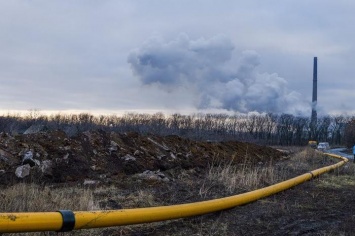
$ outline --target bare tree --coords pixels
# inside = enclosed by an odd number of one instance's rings
[[[355,145],[355,119],[353,116],[347,123],[345,129],[344,137],[345,139],[345,143],[347,147],[353,147],[351,146]]]

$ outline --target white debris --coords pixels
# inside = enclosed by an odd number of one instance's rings
[[[40,166],[41,164],[41,162],[39,160],[35,159],[33,159],[34,162],[36,166]]]
[[[28,164],[31,166],[39,165],[41,163],[37,160],[33,159],[33,152],[30,150],[26,152],[23,157],[22,163],[23,165]]]
[[[33,152],[30,150],[28,151],[24,154],[23,161],[27,159],[33,159]]]
[[[119,148],[118,144],[114,141],[111,141],[110,144],[109,151],[110,153],[115,152],[117,152]]]
[[[160,181],[167,182],[171,181],[163,174],[165,173],[161,173],[160,170],[156,171],[153,171],[147,170],[140,174],[138,174],[138,178],[139,177],[143,179],[154,180]]]
[[[170,148],[168,147],[164,144],[160,144],[152,139],[151,138],[147,138],[147,139],[159,147],[166,151],[170,151]]]
[[[171,159],[176,159],[176,157],[171,151],[170,156],[173,158]]]
[[[136,158],[135,157],[130,155],[131,154],[127,154],[124,156],[120,158],[126,161],[136,161]]]
[[[16,168],[15,175],[19,178],[23,178],[29,175],[30,174],[30,170],[31,168],[29,164],[25,164],[27,165],[23,165]]]
[[[41,163],[40,168],[42,173],[46,175],[52,176],[52,172],[53,170],[52,165],[52,161],[50,160],[45,160]]]
[[[68,159],[69,155],[69,153],[68,153],[64,155],[63,158],[64,160]]]
[[[98,181],[94,180],[85,179],[83,185],[86,186],[90,185],[94,185],[98,184]]]

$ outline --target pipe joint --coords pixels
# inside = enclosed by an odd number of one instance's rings
[[[61,229],[58,231],[56,232],[68,232],[73,230],[75,226],[75,213],[70,210],[60,210],[57,212],[61,213],[63,221]]]

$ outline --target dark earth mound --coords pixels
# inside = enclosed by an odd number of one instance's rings
[[[27,179],[32,182],[45,183],[71,183],[82,182],[86,179],[96,180],[103,182],[119,181],[122,176],[140,173],[148,170],[153,171],[165,171],[173,169],[201,169],[205,168],[214,161],[230,160],[234,163],[252,163],[267,162],[280,159],[284,154],[272,148],[243,142],[198,142],[176,136],[159,137],[152,135],[140,135],[136,133],[107,133],[103,131],[90,131],[84,132],[74,137],[68,137],[64,131],[48,131],[31,134],[25,134],[13,136],[3,133],[0,136],[0,172],[0,185],[11,185]],[[22,178],[15,175],[16,168],[27,163],[31,165],[30,175]]]

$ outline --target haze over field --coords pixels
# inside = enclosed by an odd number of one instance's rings
[[[128,111],[146,112],[150,111],[183,112],[210,111],[291,113],[297,115],[310,115],[311,107],[312,65],[314,56],[318,57],[318,106],[320,114],[355,114],[353,102],[355,96],[352,77],[355,73],[353,65],[355,52],[353,44],[355,37],[350,25],[354,20],[355,3],[348,1],[272,1],[237,1],[227,0],[165,1],[161,0],[141,1],[134,0],[110,1],[46,1],[42,0],[26,1],[0,1],[0,51],[0,110],[5,111],[37,109],[54,111],[77,110],[114,113]]]

